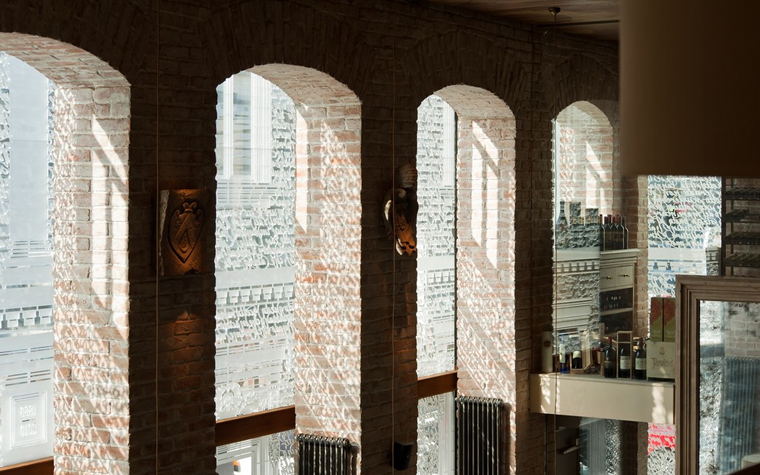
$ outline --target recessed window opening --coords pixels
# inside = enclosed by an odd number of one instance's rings
[[[88,446],[107,436],[114,442],[105,457],[92,453],[91,461],[109,469],[126,462],[131,436],[123,424],[103,426],[96,435],[80,428],[83,420],[106,415],[103,404],[93,404],[93,385],[109,393],[108,416],[129,416],[128,311],[129,305],[127,191],[130,98],[129,83],[105,62],[82,50],[51,39],[16,33],[0,33],[0,184],[0,467],[56,455],[57,463],[68,465],[74,456],[66,446]],[[95,375],[88,363],[97,360],[100,364]]]
[[[255,74],[245,71],[230,77],[218,87],[217,172],[216,306],[217,312],[216,397],[217,419],[226,419],[294,404],[294,360],[295,200],[295,159],[296,115],[294,102],[277,86]],[[258,473],[292,473],[292,433],[283,440],[279,434],[223,447],[218,454],[218,469],[223,471],[233,466]],[[279,450],[271,457],[261,457],[287,440],[285,451]]]
[[[459,85],[443,88],[422,102],[418,110],[418,136],[417,159],[419,187],[417,286],[418,330],[417,338],[418,372],[419,377],[457,369],[459,396],[499,399],[503,408],[516,403],[515,279],[511,278],[515,271],[515,118],[508,106],[499,98],[481,88]],[[420,400],[418,426],[418,469],[420,473],[449,473],[453,470],[454,392]],[[508,471],[510,463],[506,454],[514,452],[516,433],[514,414],[507,412],[508,435],[501,446],[500,470]]]
[[[609,121],[599,109],[587,102],[577,102],[561,111],[554,122],[554,232],[555,254],[555,316],[554,320],[557,350],[565,353],[598,346],[599,338],[599,254],[600,250],[599,233],[600,216],[620,214],[620,210],[613,208],[614,188],[613,183],[613,132]]]
[[[0,435],[0,466],[51,456],[53,449],[53,347],[52,207],[53,171],[52,137],[53,83],[32,67],[10,55],[0,52]]]
[[[417,220],[417,370],[418,378],[455,370],[456,285],[455,244],[456,193],[455,182],[456,142],[456,116],[453,109],[440,97],[433,95],[423,101],[418,110],[417,156],[419,210]],[[421,474],[454,474],[454,401],[453,392],[419,400],[418,416],[417,472]]]
[[[303,417],[308,425],[299,431],[312,435],[346,438],[360,445],[359,422],[328,416],[335,413],[360,415],[360,244],[361,240],[360,103],[350,90],[325,74],[312,69],[272,63],[233,75],[217,88],[217,232],[216,267],[217,297],[217,419],[256,414],[269,410],[295,412],[296,426]],[[294,431],[287,431],[216,448],[220,473],[236,466],[245,473],[294,473]]]

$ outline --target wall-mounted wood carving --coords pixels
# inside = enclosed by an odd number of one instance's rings
[[[418,204],[416,191],[417,187],[417,169],[408,163],[397,168],[395,172],[395,186],[386,192],[383,203],[383,218],[389,237],[394,240],[396,251],[401,255],[405,254],[410,256],[416,252],[416,222],[419,205]]]
[[[160,193],[160,251],[159,262],[161,275],[178,275],[195,274],[203,272],[203,259],[205,236],[209,229],[214,229],[207,223],[209,216],[207,211],[208,205],[208,192],[204,189],[192,189],[188,190],[165,190]]]

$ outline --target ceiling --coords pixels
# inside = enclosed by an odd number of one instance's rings
[[[619,38],[619,4],[620,0],[429,0],[430,2],[457,7],[489,14],[494,16],[507,18],[530,24],[551,27],[554,21],[554,16],[549,11],[549,7],[558,7],[562,10],[557,16],[557,31],[573,34],[587,36],[592,38],[617,42]]]

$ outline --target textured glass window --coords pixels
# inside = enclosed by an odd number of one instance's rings
[[[52,389],[53,342],[52,325],[53,294],[52,279],[52,243],[50,210],[53,171],[51,150],[53,85],[37,71],[16,58],[0,52],[0,467],[52,455],[53,428]]]
[[[417,224],[418,266],[417,291],[417,349],[418,377],[455,370],[455,222],[456,202],[454,180],[456,131],[454,110],[438,96],[429,96],[418,108],[418,142],[417,154],[419,211]]]
[[[294,344],[294,270],[295,248],[294,221],[295,199],[295,105],[279,88],[252,73],[244,72],[231,77],[220,87],[219,110],[225,115],[229,112],[228,103],[234,103],[231,122],[224,118],[216,123],[223,125],[217,131],[217,156],[223,166],[218,172],[216,232],[216,290],[217,294],[216,377],[216,407],[218,420],[294,404],[293,350]],[[256,180],[236,180],[241,175],[252,176],[247,164],[266,162],[266,166],[256,165]],[[257,155],[251,150],[268,150]]]
[[[438,96],[430,96],[418,107],[418,144],[417,155],[419,208],[417,234],[418,255],[417,306],[417,373],[420,377],[455,370],[455,276],[455,219],[456,205],[455,182],[456,140],[456,118],[453,109]],[[454,416],[453,393],[424,399],[419,401],[417,471],[421,474],[454,474]]]
[[[417,474],[455,475],[455,417],[454,392],[422,399],[419,401],[418,414]]]
[[[221,475],[289,475],[294,473],[294,431],[287,431],[258,438],[218,447],[216,455],[217,461],[216,474]]]
[[[699,400],[699,474],[720,475],[732,473],[753,464],[760,455],[760,361],[760,303],[730,302],[700,301],[699,370],[698,382]]]
[[[675,277],[679,274],[702,275],[717,275],[721,225],[721,179],[716,177],[658,176],[648,176],[648,293],[649,297],[675,295]],[[663,424],[649,424],[648,435],[648,454],[647,465],[648,473],[655,475],[669,475],[675,472],[675,426]]]
[[[271,182],[273,145],[275,141],[272,133],[273,121],[273,91],[277,87],[268,81],[252,73],[242,72],[229,78],[217,88],[218,97],[217,108],[217,145],[217,172],[220,179],[233,179],[250,181],[254,183],[266,184]]]

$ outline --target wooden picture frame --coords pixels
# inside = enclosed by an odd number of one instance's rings
[[[712,276],[676,276],[676,312],[677,318],[676,353],[676,473],[683,475],[699,475],[699,456],[700,452],[699,439],[699,411],[700,407],[699,392],[700,332],[700,315],[701,303],[707,301],[760,303],[760,278]]]

